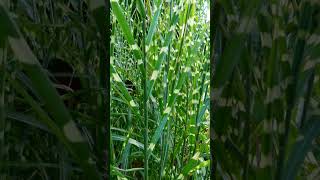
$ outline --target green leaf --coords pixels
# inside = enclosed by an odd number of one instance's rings
[[[138,5],[138,9],[143,19],[144,18],[146,17],[146,14],[143,0],[136,0]]]
[[[48,127],[42,123],[41,123],[35,119],[35,118],[29,115],[18,112],[12,111],[8,111],[10,112],[7,112],[8,119],[9,118],[13,120],[19,121],[32,126],[51,133],[50,129],[48,129]]]
[[[111,1],[111,3],[112,11],[116,18],[120,26],[122,31],[123,31],[125,37],[129,44],[132,45],[135,43],[134,38],[132,34],[132,31],[129,25],[129,24],[126,19],[124,14],[124,10],[121,7],[117,1]]]
[[[1,47],[7,39],[8,36],[14,37],[18,37],[19,36],[17,32],[16,33],[14,25],[10,20],[9,15],[7,13],[4,5],[2,4],[5,2],[1,1],[0,8],[0,22],[1,26],[0,31],[0,49]]]
[[[219,59],[217,63],[216,70],[213,81],[214,85],[214,88],[218,88],[223,86],[227,82],[231,75],[234,69],[238,63],[240,61],[244,46],[244,36],[238,34],[231,38],[226,47],[226,48],[223,53],[221,59]]]
[[[210,165],[210,160],[206,161],[202,161],[201,163],[199,157],[200,153],[198,153],[200,152],[196,153],[188,163],[184,166],[181,173],[178,178],[179,179],[183,179],[183,177],[190,175],[195,172],[195,171],[204,167],[206,167]]]
[[[142,149],[144,149],[144,147],[143,143],[137,141],[137,140],[130,138],[128,142],[133,145],[134,145],[139,148]],[[118,135],[112,135],[112,140],[117,141],[126,141],[127,137]]]
[[[320,116],[313,116],[309,118],[308,124],[301,135],[298,139],[293,148],[289,156],[286,167],[283,171],[282,175],[282,179],[285,180],[291,180],[295,178],[297,173],[299,172],[300,167],[304,160],[307,154],[310,150],[312,146],[312,143],[314,139],[320,136]]]
[[[151,43],[152,39],[153,36],[157,27],[158,23],[159,16],[161,11],[162,5],[162,0],[160,4],[160,5],[156,7],[157,9],[153,17],[151,24],[149,28],[148,33],[146,40],[146,45],[149,45]]]

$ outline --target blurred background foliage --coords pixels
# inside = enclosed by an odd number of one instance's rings
[[[216,179],[320,179],[320,148],[319,144],[320,122],[320,85],[319,78],[320,72],[319,68],[320,56],[320,2],[313,0],[254,0],[250,1],[240,0],[218,0],[213,2],[212,20],[214,32],[213,53],[214,64],[211,65],[213,72],[211,91],[212,95],[213,120],[212,125],[214,131],[212,135],[213,141],[215,173]]]
[[[105,149],[106,137],[107,103],[108,94],[107,69],[106,32],[105,28],[109,19],[106,18],[106,5],[104,0],[85,1],[81,0],[1,0],[0,5],[0,179],[101,179],[107,173]]]

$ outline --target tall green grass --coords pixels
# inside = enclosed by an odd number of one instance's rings
[[[160,0],[150,1],[113,1],[111,2],[112,14],[111,59],[111,114],[112,146],[111,150],[112,162],[112,177],[116,179],[126,178],[131,179],[187,179],[192,177],[196,179],[209,179],[209,96],[209,22],[206,23],[207,1],[164,1]],[[136,91],[130,92],[126,87],[125,80],[130,80],[136,87]]]

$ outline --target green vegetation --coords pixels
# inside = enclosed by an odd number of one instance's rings
[[[112,133],[111,160],[112,178],[117,179],[197,179],[209,179],[210,174],[209,167],[210,162],[209,151],[209,51],[209,23],[206,19],[209,1],[171,0],[167,1],[159,0],[148,1],[136,0],[127,0],[121,1],[111,0],[112,13],[111,60],[111,129]]]
[[[209,30],[208,0],[87,0],[0,0],[0,180],[23,179],[59,179],[64,180],[139,179],[210,179],[210,164],[216,179],[257,179],[266,180],[317,179],[320,175],[320,67],[320,0],[215,0],[212,5],[211,34]],[[213,42],[209,44],[209,32]]]
[[[214,54],[215,64],[211,64],[214,69],[212,92],[213,92],[213,115],[214,141],[215,173],[216,179],[311,179],[319,179],[320,139],[320,118],[319,114],[320,104],[319,60],[320,56],[320,28],[319,24],[320,14],[320,6],[319,1],[307,0],[275,1],[215,0],[212,21],[214,25]]]
[[[31,0],[17,1],[4,0],[0,2],[0,179],[101,179],[106,170],[105,165],[105,126],[108,114],[102,113],[107,106],[107,97],[104,92],[108,82],[98,74],[105,68],[98,65],[99,61],[106,61],[106,41],[106,34],[104,28],[108,19],[104,18],[105,10],[104,0],[82,1],[61,1],[43,0],[35,1]],[[66,73],[65,77],[60,77],[55,74],[56,70]],[[71,81],[79,81],[78,86],[73,86]],[[53,67],[49,68],[52,63]]]

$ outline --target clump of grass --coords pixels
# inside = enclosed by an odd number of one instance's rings
[[[131,179],[142,178],[146,179],[154,177],[180,179],[191,177],[198,179],[209,179],[209,115],[208,111],[209,105],[209,45],[208,33],[209,25],[206,21],[206,11],[204,4],[209,2],[203,1],[198,2],[192,1],[140,1],[111,1],[112,13],[111,75],[112,79],[111,97],[112,149],[112,173],[114,178],[125,177]],[[129,79],[136,87],[136,93],[128,92],[125,83]]]

